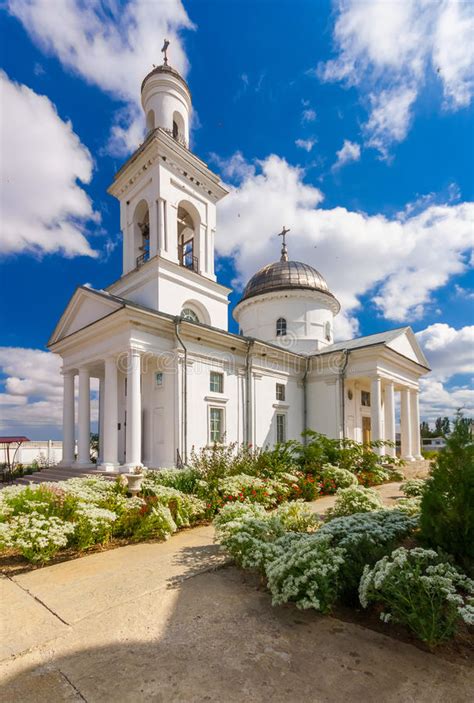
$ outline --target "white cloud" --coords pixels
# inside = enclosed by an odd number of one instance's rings
[[[474,90],[474,41],[474,7],[472,3],[453,0],[439,0],[435,2],[420,2],[416,0],[404,0],[396,2],[383,2],[379,0],[335,0],[336,18],[333,35],[337,57],[318,66],[317,73],[324,81],[342,81],[344,85],[358,87],[364,100],[369,101],[370,115],[364,131],[368,144],[378,149],[386,156],[392,143],[403,140],[409,128],[414,101],[430,77],[440,82],[443,91],[445,108],[454,109],[467,106],[471,101]]]
[[[299,148],[303,149],[309,153],[313,148],[316,143],[316,139],[312,138],[307,138],[309,139],[299,139],[295,140],[295,145]]]
[[[353,162],[360,160],[361,150],[359,144],[350,141],[345,138],[343,145],[340,150],[337,151],[336,154],[337,159],[332,168],[334,170],[340,168],[348,163]]]
[[[315,110],[311,108],[306,108],[308,109],[303,110],[302,117],[302,122],[305,123],[316,121],[317,115]]]
[[[292,166],[275,154],[255,164],[245,174],[245,163],[240,162],[242,177],[240,184],[222,201],[219,211],[219,233],[215,240],[219,255],[233,256],[237,272],[237,283],[244,284],[259,267],[278,257],[279,247],[276,235],[284,223],[292,229],[287,241],[291,258],[310,263],[324,274],[331,289],[338,297],[350,320],[360,305],[360,296],[369,294],[382,316],[397,322],[409,322],[422,315],[426,305],[430,304],[433,292],[448,282],[451,276],[462,273],[467,266],[466,255],[472,244],[472,223],[474,208],[472,203],[446,204],[432,204],[413,215],[394,216],[390,219],[382,215],[368,215],[341,207],[326,209],[322,208],[323,195],[319,189],[305,183],[303,170]]]
[[[65,67],[127,104],[127,115],[120,114],[119,122],[113,129],[109,145],[113,154],[128,153],[141,141],[144,123],[140,106],[140,84],[153,65],[161,63],[161,40],[166,36],[171,42],[168,54],[170,63],[184,75],[188,69],[188,63],[179,34],[180,30],[193,27],[180,0],[168,0],[164,2],[151,2],[147,0],[130,0],[124,4],[109,0],[70,0],[59,2],[48,0],[8,0],[8,8],[11,14],[18,18],[33,39],[45,53],[56,56]]]
[[[3,381],[3,389],[0,393],[0,403],[2,410],[0,417],[0,430],[5,433],[14,431],[17,435],[23,433],[37,439],[48,439],[52,433],[57,437],[61,435],[63,379],[60,372],[61,360],[59,356],[42,350],[10,347],[0,347],[0,371],[5,377]],[[97,420],[97,405],[96,392],[98,388],[98,379],[91,379],[92,398],[91,405],[91,414],[93,421]]]
[[[84,255],[95,256],[84,233],[88,222],[97,222],[99,217],[93,210],[91,201],[78,182],[88,183],[91,179],[93,162],[89,152],[74,132],[71,123],[62,121],[48,97],[38,95],[26,86],[12,83],[4,72],[0,72],[0,88],[2,105],[0,174],[2,185],[2,214],[0,248],[1,253],[13,253],[27,250],[42,253],[61,252],[68,256]]]
[[[468,375],[474,373],[474,326],[468,326],[458,329],[452,327],[445,323],[437,323],[429,326],[416,334],[417,339],[424,351],[432,368],[432,373],[420,381],[420,406],[423,419],[433,421],[440,416],[454,416],[457,409],[462,408],[465,415],[474,415],[474,390],[471,384],[467,384],[448,387],[449,381],[458,375]]]
[[[466,326],[457,330],[445,323],[434,323],[416,334],[417,338],[429,359],[433,372],[433,376],[440,380],[447,380],[455,374],[469,374],[474,373],[474,326]]]

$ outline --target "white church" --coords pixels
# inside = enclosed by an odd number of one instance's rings
[[[216,206],[228,192],[220,180],[188,147],[192,96],[185,79],[170,65],[166,62],[146,75],[140,91],[147,127],[146,139],[116,174],[108,192],[118,199],[123,240],[123,271],[121,277],[103,290],[78,287],[49,340],[49,349],[61,356],[64,385],[63,410],[63,465],[90,468],[91,378],[99,378],[100,464],[103,470],[124,472],[141,465],[153,468],[183,465],[192,450],[218,442],[238,442],[263,447],[301,436],[306,427],[336,438],[350,438],[360,442],[379,439],[395,441],[396,394],[400,394],[401,456],[408,460],[420,458],[419,412],[419,379],[429,371],[428,363],[409,326],[336,344],[333,338],[334,319],[341,307],[321,274],[310,265],[289,259],[284,230],[280,258],[258,270],[248,283],[233,313],[241,334],[228,332],[228,288],[218,282],[214,270],[215,238],[226,236],[216,228]],[[76,376],[78,385],[78,411],[75,417]],[[394,455],[395,447],[380,450]]]

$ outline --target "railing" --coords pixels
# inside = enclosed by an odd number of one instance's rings
[[[179,132],[177,134],[172,132],[174,131],[168,128],[162,127],[162,129],[172,137],[176,141],[182,145],[186,148],[188,148],[188,144],[185,137],[183,133]]]
[[[136,268],[138,268],[142,266],[148,259],[148,254],[145,252],[138,256],[136,260]]]
[[[189,269],[197,273],[199,272],[199,261],[197,256],[193,256],[191,252],[187,253],[184,249],[183,245],[178,245],[178,256],[180,265]]]

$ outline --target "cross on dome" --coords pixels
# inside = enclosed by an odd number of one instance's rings
[[[170,42],[165,37],[163,46],[161,50],[161,51],[164,55],[164,65],[168,65],[167,50],[169,46]]]
[[[282,238],[281,261],[288,261],[288,252],[286,242],[286,235],[290,230],[290,229],[283,226],[282,231],[276,236],[281,236]]]

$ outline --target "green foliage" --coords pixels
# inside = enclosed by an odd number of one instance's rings
[[[358,480],[354,473],[345,469],[329,464],[325,464],[320,473],[320,480],[321,492],[326,495],[334,494],[339,488],[347,488],[351,486],[358,486]]]
[[[27,560],[36,563],[44,563],[51,559],[59,550],[67,546],[69,540],[74,531],[74,525],[55,516],[45,516],[33,510],[28,514],[18,514],[12,517],[8,523],[1,523],[0,540],[0,548],[4,550],[12,550],[19,553]]]
[[[390,555],[384,557],[371,568],[366,565],[360,584],[359,592],[361,604],[365,607],[372,601],[385,607],[380,619],[386,622],[392,619],[409,627],[419,638],[430,646],[434,646],[453,636],[461,619],[470,624],[474,624],[474,582],[458,572],[451,564],[444,562],[435,551],[417,548],[410,550],[399,548]]]
[[[157,538],[166,540],[177,530],[177,526],[173,519],[170,509],[159,503],[150,508],[150,510],[139,523],[134,533],[135,539],[140,540],[144,539]]]
[[[435,548],[440,548],[455,557],[469,573],[474,573],[474,447],[469,427],[459,415],[455,422],[453,431],[444,450],[440,452],[432,466],[430,476],[422,496],[420,523],[422,539],[429,545]]]
[[[237,564],[243,567],[263,571],[266,563],[273,555],[273,545],[276,539],[284,535],[285,530],[280,519],[274,515],[266,515],[262,517],[249,515],[227,523],[224,528],[219,529],[218,534],[221,544],[230,554]]]
[[[162,469],[157,471],[147,470],[145,474],[146,479],[153,480],[155,483],[175,489],[181,492],[191,494],[196,492],[197,486],[200,479],[200,474],[194,469],[190,467],[182,469]]]
[[[297,607],[302,609],[313,608],[324,613],[330,612],[337,599],[340,587],[340,569],[344,561],[344,551],[340,548],[333,546],[331,536],[322,537],[316,536],[292,540],[277,558],[267,560],[265,569],[273,605],[285,603],[290,601],[295,603]]]
[[[422,496],[426,486],[426,481],[423,479],[407,479],[400,487],[401,491],[409,498]]]
[[[310,508],[301,500],[291,502],[283,503],[277,509],[274,514],[281,522],[285,530],[293,532],[297,532],[308,533],[313,532],[319,527],[320,522],[316,514],[312,512]]]
[[[326,521],[339,517],[360,513],[370,512],[382,509],[383,505],[381,498],[375,490],[361,486],[355,486],[338,490],[336,494],[336,500],[333,508],[330,508],[326,513]]]
[[[410,497],[402,498],[398,499],[395,505],[396,509],[408,515],[417,516],[419,515],[421,508],[421,496]]]

